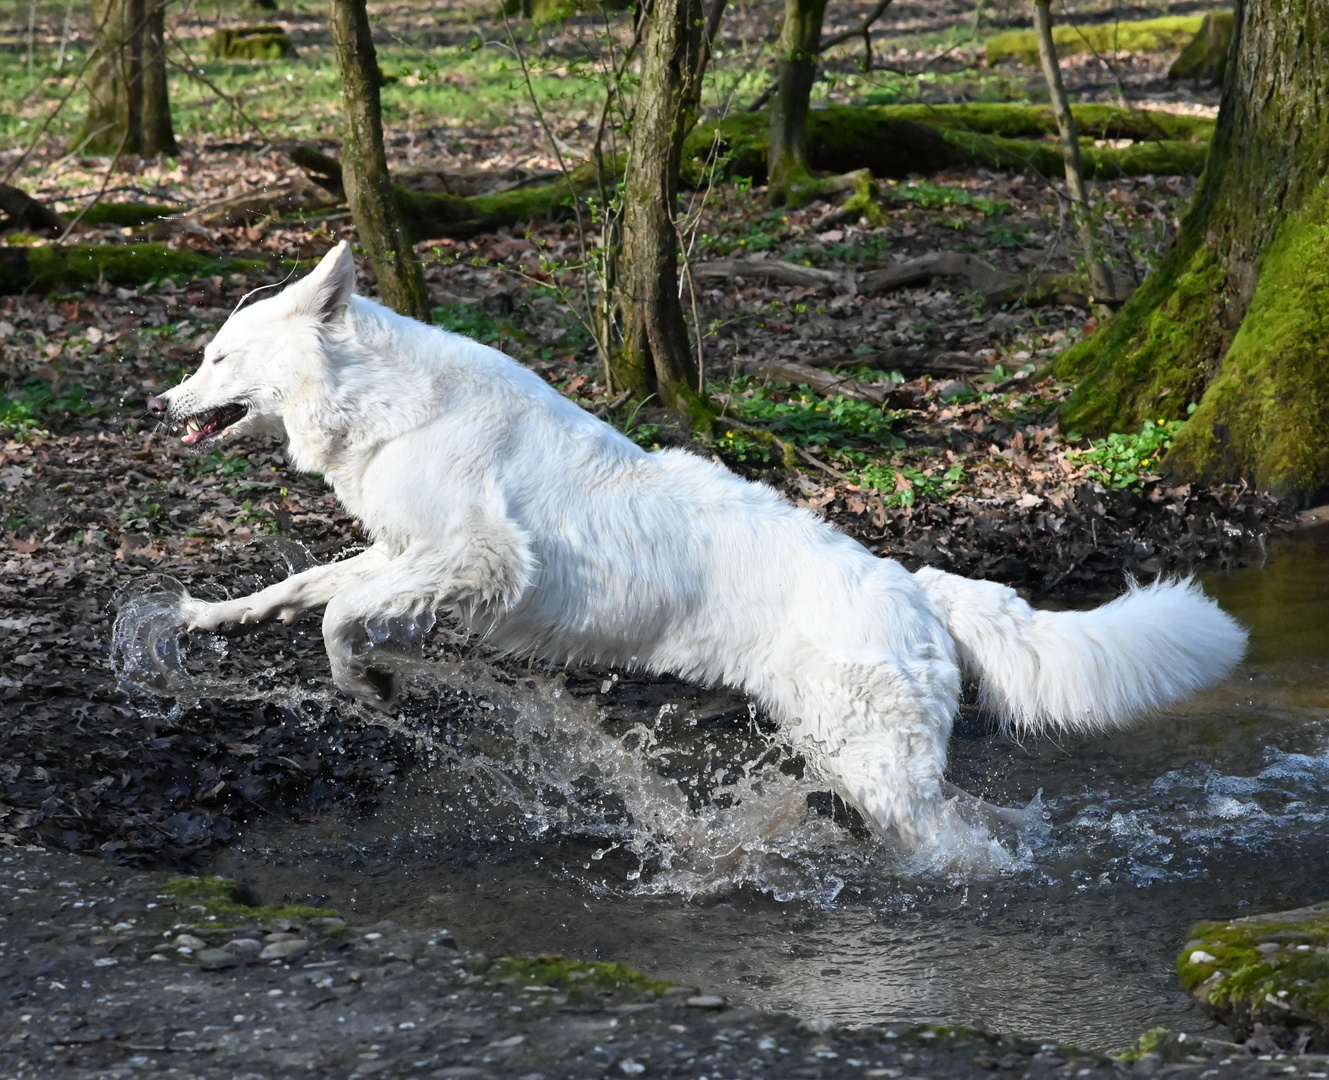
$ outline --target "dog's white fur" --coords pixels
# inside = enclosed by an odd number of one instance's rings
[[[382,701],[392,690],[361,649],[369,621],[441,609],[504,649],[557,661],[628,666],[741,688],[767,708],[826,781],[881,829],[916,848],[939,839],[947,742],[966,671],[978,679],[987,704],[1020,731],[1103,732],[1225,677],[1244,654],[1246,634],[1190,581],[1137,588],[1094,612],[1036,612],[1009,588],[924,568],[913,575],[760,486],[683,450],[645,452],[498,351],[395,314],[353,293],[355,264],[343,243],[301,282],[232,316],[209,345],[201,368],[163,398],[174,422],[237,401],[249,412],[214,443],[257,430],[284,432],[296,467],[323,474],[373,539],[372,547],[351,559],[306,571],[251,596],[214,604],[193,602],[187,618],[204,630],[324,609],[323,633],[336,685],[365,699]]]

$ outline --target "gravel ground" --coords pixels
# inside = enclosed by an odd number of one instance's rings
[[[354,927],[318,909],[249,909],[217,901],[204,882],[194,894],[182,880],[87,858],[28,849],[9,849],[0,858],[0,1071],[3,1078],[264,1077],[614,1077],[981,1077],[1047,1078],[1300,1076],[1322,1080],[1329,1068],[1326,1057],[1256,1056],[1220,1040],[1175,1037],[1132,1064],[1058,1045],[995,1037],[977,1031],[902,1026],[845,1030],[811,1020],[734,1008],[700,988],[668,986],[618,965],[573,965],[557,957],[491,959],[465,949],[465,928],[409,930],[388,922]]]

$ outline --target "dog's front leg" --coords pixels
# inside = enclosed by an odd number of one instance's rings
[[[388,556],[376,546],[343,561],[318,566],[294,575],[254,594],[216,603],[194,600],[189,601],[185,613],[189,630],[216,631],[238,626],[255,624],[277,618],[289,625],[307,611],[323,607],[338,593],[360,578],[387,564]]]
[[[366,574],[327,603],[323,621],[323,635],[335,685],[351,695],[376,705],[388,704],[397,694],[396,678],[388,661],[374,657],[368,631],[369,624],[447,607],[465,613],[504,611],[511,608],[534,580],[535,561],[526,537],[511,521],[477,510],[458,528],[446,531],[431,543],[417,545]]]

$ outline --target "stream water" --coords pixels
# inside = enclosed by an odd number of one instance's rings
[[[981,874],[899,861],[802,775],[767,724],[734,694],[627,678],[502,671],[478,660],[407,664],[411,691],[390,723],[417,739],[418,765],[396,779],[373,818],[254,825],[206,869],[252,882],[265,898],[318,899],[362,920],[449,927],[466,946],[494,954],[551,952],[625,962],[753,1005],[859,1023],[907,1020],[966,1024],[1104,1049],[1125,1045],[1152,1026],[1196,1031],[1211,1026],[1176,985],[1172,964],[1194,921],[1301,906],[1329,893],[1329,530],[1300,532],[1277,545],[1267,566],[1206,579],[1206,588],[1252,630],[1252,653],[1230,682],[1122,736],[1018,744],[967,719],[952,742],[952,783],[994,803],[1023,806],[1040,795],[1045,827],[1003,837],[1007,865]],[[186,673],[175,636],[150,631],[179,599],[175,585],[160,585],[122,608],[115,648],[122,676],[166,694],[247,695],[246,683],[206,682],[207,643]],[[317,688],[293,686],[280,692],[314,722],[334,700]]]

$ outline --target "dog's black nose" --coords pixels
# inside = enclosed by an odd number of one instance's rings
[[[165,414],[168,409],[168,400],[163,396],[155,396],[148,399],[147,403],[147,407],[150,412],[156,414]]]

